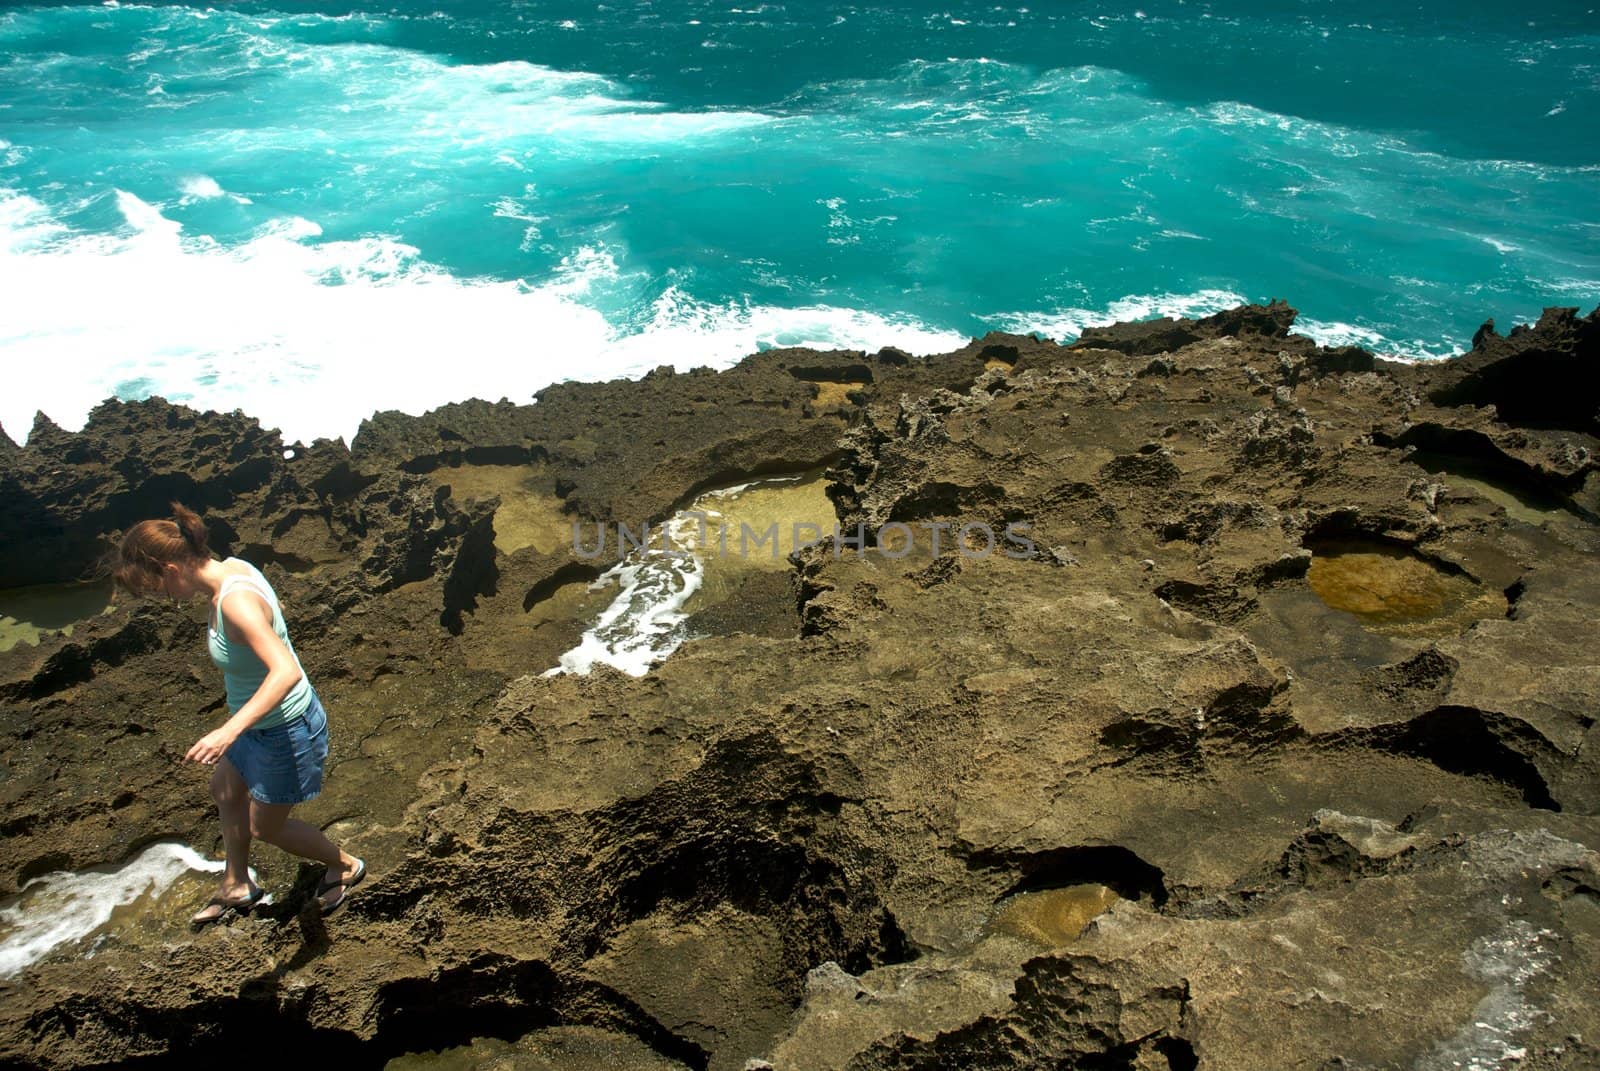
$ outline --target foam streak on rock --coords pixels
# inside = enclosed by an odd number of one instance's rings
[[[187,846],[160,842],[112,872],[60,872],[41,876],[26,884],[16,901],[0,910],[0,977],[10,977],[49,954],[53,949],[88,936],[109,922],[115,910],[144,896],[157,895],[188,871],[220,873],[224,862],[204,858]]]

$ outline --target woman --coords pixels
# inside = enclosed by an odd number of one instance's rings
[[[317,827],[289,816],[293,806],[319,795],[327,749],[326,719],[320,703],[291,646],[275,592],[255,566],[236,558],[216,560],[208,549],[207,529],[197,513],[173,502],[174,520],[144,520],[127,531],[115,556],[114,575],[118,584],[135,595],[164,594],[176,600],[206,595],[211,605],[208,633],[210,656],[223,672],[231,718],[201,738],[187,751],[185,759],[214,766],[209,788],[219,808],[226,863],[217,895],[190,921],[198,928],[250,910],[264,895],[249,877],[248,856],[253,837],[298,856],[328,865],[317,895],[323,916],[342,907],[347,894],[365,875],[365,863],[334,845]]]

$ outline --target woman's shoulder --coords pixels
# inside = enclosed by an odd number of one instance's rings
[[[219,599],[234,590],[242,589],[252,591],[272,601],[276,599],[275,591],[260,570],[250,563],[239,558],[228,558],[222,563],[226,571],[219,594]]]
[[[220,562],[227,575],[225,579],[243,578],[255,580],[262,583],[266,583],[265,575],[253,563],[237,557],[230,557]]]

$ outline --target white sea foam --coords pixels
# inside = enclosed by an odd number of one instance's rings
[[[0,255],[15,255],[37,249],[65,233],[65,228],[56,221],[42,203],[33,198],[18,194],[10,190],[0,189]]]
[[[179,188],[186,198],[201,200],[218,198],[224,196],[224,191],[214,178],[204,175],[197,175],[183,178],[179,184]]]
[[[550,277],[534,282],[461,279],[421,260],[416,249],[388,237],[322,243],[316,222],[295,217],[276,220],[237,248],[186,235],[156,207],[120,190],[115,198],[127,226],[118,234],[72,234],[31,198],[0,190],[0,351],[8,359],[8,389],[0,399],[0,426],[18,442],[29,433],[37,409],[70,431],[81,427],[91,407],[113,395],[132,399],[156,394],[202,409],[243,410],[293,440],[353,436],[361,420],[380,409],[415,413],[467,397],[527,399],[554,381],[639,375],[658,365],[726,367],[750,353],[774,346],[871,349],[892,345],[915,353],[940,352],[963,345],[966,336],[875,313],[823,305],[794,308],[701,302],[673,287],[656,299],[643,326],[618,328],[591,304],[596,294],[627,282],[611,251],[591,246],[577,248]]]
[[[0,977],[10,977],[46,956],[55,947],[84,938],[109,922],[115,909],[147,895],[158,895],[187,871],[219,873],[225,864],[219,860],[209,860],[185,845],[158,842],[121,867],[111,872],[57,872],[33,879],[24,886],[16,902],[0,910],[0,925],[8,931],[0,946]]]
[[[1186,294],[1132,295],[1114,301],[1099,309],[1074,308],[1026,313],[1003,313],[990,317],[1001,329],[1017,333],[1037,333],[1062,342],[1070,341],[1080,336],[1085,328],[1108,326],[1116,323],[1164,317],[1190,318],[1205,316],[1246,303],[1247,299],[1231,290],[1207,289]]]
[[[1101,309],[1072,308],[1050,312],[1001,314],[990,318],[1002,329],[1018,333],[1037,333],[1064,343],[1078,338],[1085,328],[1164,317],[1200,318],[1252,301],[1230,290],[1210,289],[1187,294],[1135,295],[1116,300]],[[1298,317],[1291,331],[1310,338],[1324,346],[1360,346],[1393,360],[1431,360],[1462,351],[1449,337],[1431,343],[1420,340],[1397,341],[1372,328],[1338,321],[1323,321],[1303,316]]]
[[[739,303],[715,304],[697,300],[671,286],[653,304],[652,320],[642,331],[617,339],[612,350],[625,358],[625,366],[642,373],[655,363],[670,363],[679,368],[707,365],[722,368],[755,351],[777,347],[874,350],[889,345],[916,354],[947,352],[968,342],[966,334],[926,326],[908,318],[888,317],[868,311],[820,305],[787,308]]]
[[[634,676],[641,676],[682,642],[681,627],[686,618],[681,608],[700,585],[703,567],[694,558],[683,562],[668,561],[662,557],[653,557],[630,564],[618,564],[595,582],[621,584],[621,590],[593,627],[585,632],[579,645],[560,656],[559,664],[545,675],[561,672],[588,674],[598,662],[611,665]]]
[[[1298,318],[1292,330],[1296,333],[1306,336],[1325,347],[1359,346],[1387,359],[1413,362],[1437,359],[1462,352],[1463,348],[1448,337],[1429,343],[1423,340],[1397,341],[1372,328],[1335,321],[1323,321],[1302,316]]]
[[[704,582],[705,566],[699,554],[702,518],[680,510],[664,526],[665,542],[654,527],[649,533],[630,533],[647,545],[633,548],[623,560],[589,584],[592,591],[616,584],[621,586],[612,601],[582,637],[579,644],[559,657],[557,665],[544,672],[544,677],[564,673],[589,674],[597,664],[607,664],[639,677],[689,639],[683,607]],[[762,478],[704,492],[690,508],[713,518],[723,514],[705,502],[705,498],[726,499],[758,486],[769,486],[801,479],[799,473]],[[598,552],[598,548],[586,544],[584,549]]]
[[[1337,321],[1327,322],[1302,317],[1297,319],[1293,331],[1311,338],[1321,345],[1330,347],[1349,346],[1358,346],[1372,350],[1380,349],[1387,345],[1387,341],[1381,333],[1369,328]]]
[[[802,478],[801,474],[794,474],[765,477],[758,481],[752,481],[706,491],[702,497],[723,498],[739,494],[760,483],[764,485],[794,481]],[[674,528],[674,538],[678,537],[679,528]]]
[[[621,589],[576,647],[560,655],[557,666],[545,672],[544,676],[566,673],[589,674],[597,663],[611,665],[633,676],[643,676],[651,666],[671,653],[687,638],[683,607],[703,582],[704,566],[697,557],[676,552],[646,549],[633,551],[630,556],[597,578],[590,586],[591,591],[617,583]]]

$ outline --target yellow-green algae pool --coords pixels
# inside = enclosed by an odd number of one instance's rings
[[[1059,948],[1077,941],[1090,921],[1110,909],[1120,897],[1113,889],[1099,884],[1077,884],[1062,887],[1017,893],[1001,901],[985,929],[985,934],[1007,934],[1046,949]]]
[[[1365,626],[1376,630],[1421,635],[1447,635],[1459,632],[1477,620],[1504,615],[1506,604],[1504,594],[1485,589],[1466,574],[1450,572],[1406,549],[1372,542],[1346,541],[1320,544],[1314,548],[1306,583],[1327,607],[1352,614]]]
[[[111,585],[106,582],[95,582],[41,585],[0,590],[0,651],[10,650],[19,644],[37,645],[43,637],[53,633],[71,634],[75,625],[106,612],[111,606]]]

